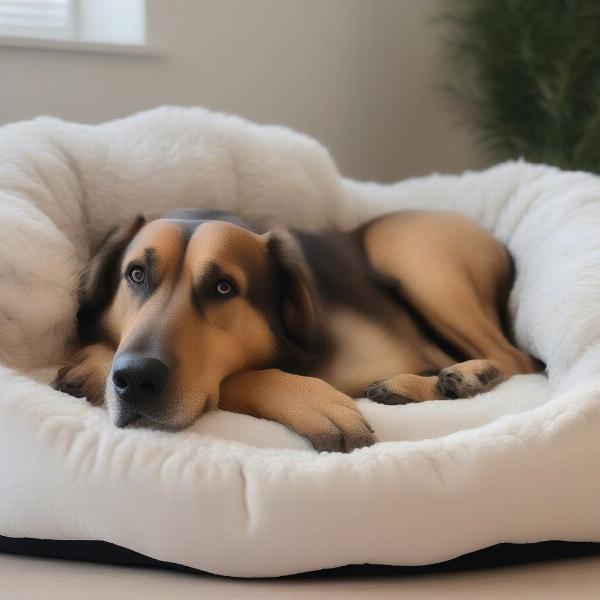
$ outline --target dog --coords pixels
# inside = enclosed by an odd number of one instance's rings
[[[380,217],[351,232],[333,231],[315,234],[247,222],[236,215],[218,211],[178,210],[148,222],[141,216],[109,233],[82,278],[78,324],[79,346],[54,382],[55,388],[97,404],[106,402],[112,422],[119,427],[136,424],[172,430],[185,428],[210,409],[222,409],[277,421],[309,439],[317,451],[349,451],[376,443],[374,432],[351,398],[363,395],[376,402],[393,405],[431,400],[467,398],[486,391],[514,374],[538,372],[540,363],[517,348],[507,336],[506,303],[515,273],[507,248],[474,221],[452,212],[404,211]]]

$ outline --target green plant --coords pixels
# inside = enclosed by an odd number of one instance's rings
[[[467,114],[481,141],[495,159],[522,157],[533,162],[542,162],[568,169],[579,169],[600,172],[600,0],[443,0],[443,22],[447,25],[451,62],[449,88],[468,108]]]

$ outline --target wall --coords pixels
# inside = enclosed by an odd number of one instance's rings
[[[363,179],[394,180],[435,170],[455,172],[483,164],[466,130],[458,126],[460,117],[441,89],[443,78],[443,54],[438,40],[442,26],[432,21],[440,0],[150,0],[148,8],[148,38],[159,49],[156,56],[144,57],[0,47],[0,123],[29,118],[42,113],[85,122],[98,122],[164,103],[204,106],[241,115],[259,122],[285,124],[321,139],[330,149],[344,174]]]

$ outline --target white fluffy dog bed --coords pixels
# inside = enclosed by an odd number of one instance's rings
[[[0,362],[0,535],[16,538],[107,541],[158,559],[230,576],[273,576],[356,563],[416,565],[441,561],[501,542],[531,542],[545,540],[600,541],[600,177],[516,162],[461,176],[432,176],[388,186],[342,179],[326,151],[315,141],[282,128],[254,126],[242,120],[196,109],[163,108],[99,126],[83,126],[46,118],[0,128]],[[458,210],[480,221],[510,247],[519,273],[510,303],[519,344],[548,364],[549,379],[541,375],[515,377],[488,394],[471,399],[394,407],[359,401],[382,443],[349,454],[316,454],[305,441],[279,424],[222,412],[209,414],[188,430],[176,434],[141,430],[120,430],[111,425],[105,411],[47,387],[53,371],[39,369],[60,362],[67,341],[73,337],[78,273],[96,242],[112,225],[141,211],[149,215],[182,206],[222,207],[251,217],[275,216],[285,224],[315,230],[334,225],[348,228],[384,212],[415,207]]]

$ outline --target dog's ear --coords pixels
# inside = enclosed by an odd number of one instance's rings
[[[312,276],[305,261],[301,247],[289,231],[282,229],[275,229],[264,234],[275,278],[275,298],[280,322],[285,336],[297,348],[305,353],[311,354],[316,351],[316,346],[319,336],[319,314]]]
[[[146,222],[145,218],[139,214],[132,222],[115,228],[105,237],[98,250],[92,259],[87,270],[82,273],[79,292],[78,330],[81,341],[90,341],[96,336],[100,315],[112,300],[118,286],[120,275],[119,264],[124,251],[131,240]]]

